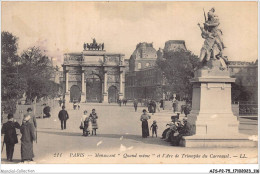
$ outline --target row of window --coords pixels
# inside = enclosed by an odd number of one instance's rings
[[[144,63],[146,64],[142,66],[142,63],[138,63],[137,66],[138,69],[146,68],[147,67],[151,67],[151,64],[147,62],[148,63]]]

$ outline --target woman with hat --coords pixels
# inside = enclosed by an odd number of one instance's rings
[[[27,161],[33,161],[34,154],[33,151],[33,140],[34,142],[36,138],[35,135],[35,129],[33,125],[30,121],[31,117],[29,114],[26,114],[24,117],[20,131],[22,135],[21,140],[21,158],[22,162]]]
[[[81,126],[80,126],[82,130],[83,128],[83,135],[81,136],[88,136],[89,130],[88,129],[88,125],[89,119],[87,114],[87,110],[84,110],[83,114],[81,118]]]
[[[147,138],[149,136],[149,132],[148,119],[152,118],[150,117],[152,116],[148,115],[146,109],[143,109],[143,113],[140,118],[140,121],[142,121],[142,136],[143,138]]]

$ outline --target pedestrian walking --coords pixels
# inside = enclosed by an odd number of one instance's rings
[[[90,130],[92,133],[92,135],[96,135],[96,130],[98,129],[98,125],[97,122],[98,116],[95,110],[96,109],[92,109],[92,113],[90,114],[89,119],[91,122],[92,131]]]
[[[138,103],[138,101],[136,100],[134,100],[134,105],[135,113],[137,111]]]
[[[73,105],[73,109],[76,110],[77,106],[76,102],[74,100]]]
[[[177,101],[174,97],[172,105],[173,110],[173,114],[174,113],[178,111],[178,99]]]
[[[142,136],[143,138],[147,138],[149,136],[149,132],[148,119],[152,118],[150,117],[152,116],[148,115],[146,109],[143,109],[143,114],[141,116],[140,121],[142,121]]]
[[[120,98],[119,100],[118,103],[119,101],[119,105],[121,108],[122,101]]]
[[[151,125],[150,129],[152,129],[152,138],[154,135],[155,134],[157,138],[157,130],[158,128],[156,120],[154,120],[152,125]]]
[[[187,117],[188,114],[190,114],[190,106],[189,105],[185,105],[184,110],[185,117]]]
[[[33,141],[35,141],[36,140],[34,127],[32,123],[30,121],[31,117],[30,115],[26,115],[23,120],[20,130],[21,134],[22,134],[21,141],[21,160],[22,162],[27,161],[33,161],[34,154],[33,151]]]
[[[160,109],[161,107],[164,111],[164,100],[162,98],[160,101]]]
[[[156,113],[156,103],[153,99],[152,102],[153,114]]]
[[[65,109],[65,106],[62,106],[62,110],[60,111],[58,115],[59,119],[61,122],[61,130],[66,129],[66,122],[69,118],[69,114],[68,113]]]
[[[156,103],[156,105],[157,111],[160,112],[160,104],[158,100]]]
[[[20,126],[18,122],[13,118],[13,114],[9,113],[11,114],[8,114],[8,120],[7,122],[3,124],[1,132],[1,134],[4,134],[4,143],[6,146],[6,152],[7,160],[12,161],[13,157],[15,143],[16,145],[18,142],[16,131],[16,127],[18,129],[20,129]]]
[[[63,103],[61,98],[60,97],[59,102],[60,108],[62,104]]]
[[[153,113],[152,105],[152,101],[150,100],[148,103],[148,111],[149,113]]]

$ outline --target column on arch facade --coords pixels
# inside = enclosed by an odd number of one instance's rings
[[[68,106],[70,101],[69,86],[69,72],[67,68],[68,67],[64,67],[64,71],[63,69],[64,73],[65,81],[65,86],[64,97],[65,103],[64,101],[66,108]]]
[[[86,102],[86,90],[85,75],[85,70],[82,69],[81,72],[81,85],[82,83],[81,90],[82,88],[81,97],[81,102]]]
[[[106,103],[108,103],[108,99],[107,84],[107,72],[108,71],[104,70],[104,74],[103,87],[103,101]]]
[[[124,83],[123,78],[124,72],[121,68],[119,72],[120,73],[119,76],[120,76],[119,79],[119,98],[122,99],[124,98]]]

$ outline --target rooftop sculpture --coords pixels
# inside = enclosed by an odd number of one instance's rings
[[[91,43],[84,43],[83,48],[84,46],[84,50],[104,50],[104,43],[97,43],[95,38],[93,38],[93,42]]]

